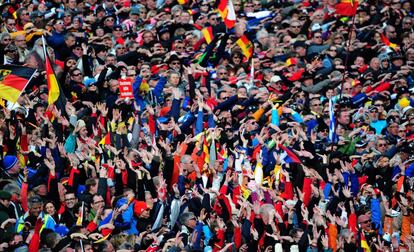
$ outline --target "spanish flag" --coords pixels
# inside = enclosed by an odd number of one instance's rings
[[[32,68],[25,67],[13,65],[2,65],[0,68],[0,97],[8,101],[13,102],[17,102],[17,100],[26,87],[37,70]]]
[[[248,39],[246,35],[241,36],[236,42],[239,47],[241,48],[242,52],[246,57],[246,58],[250,59],[250,58],[253,54],[253,46],[252,42]]]
[[[207,136],[205,135],[203,142],[203,148],[204,162],[208,164],[210,163],[210,156],[209,147],[207,141]]]
[[[208,45],[209,44],[210,44],[214,37],[213,32],[213,30],[211,26],[207,27],[206,27],[202,29],[202,33]]]
[[[356,13],[358,5],[358,0],[340,0],[340,2],[335,5],[336,12],[335,13],[339,15],[346,16],[354,16]]]
[[[223,20],[225,24],[228,29],[232,29],[235,25],[236,21],[236,16],[234,8],[231,0],[220,0],[217,9],[218,7],[218,11]]]
[[[380,34],[381,40],[385,45],[390,47],[394,50],[397,50],[397,44],[393,43],[391,43],[387,37],[383,34]]]

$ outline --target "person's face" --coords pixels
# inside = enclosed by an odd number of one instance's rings
[[[170,68],[175,70],[178,71],[180,70],[181,66],[180,61],[175,61],[175,60],[171,62],[170,61],[169,66]]]
[[[32,207],[29,211],[29,212],[31,216],[35,216],[35,217],[39,216],[42,211],[43,211],[43,207],[41,203],[40,202],[38,203],[34,203]]]
[[[237,92],[238,92],[238,94],[242,97],[247,97],[247,90],[244,88],[239,88]]]
[[[321,45],[319,44],[322,44],[323,40],[322,38],[322,34],[320,33],[315,33],[312,40],[313,42],[313,43]]]
[[[81,47],[76,47],[72,49],[72,53],[78,57],[82,57],[83,52]]]
[[[403,65],[403,60],[399,58],[392,60],[393,65],[399,67]]]
[[[171,73],[169,80],[170,84],[171,84],[176,87],[176,85],[177,87],[180,81],[180,76],[178,74],[174,73],[172,75]]]
[[[125,50],[126,50],[125,46],[122,45],[120,46],[116,49],[116,55],[118,56],[123,55],[125,54]]]
[[[24,22],[29,22],[30,20],[30,15],[28,11],[27,10],[23,10],[20,16],[20,19]]]
[[[260,1],[254,1],[253,3],[253,7],[255,11],[260,11],[258,10],[262,9],[262,5]]]
[[[116,93],[118,91],[119,85],[117,80],[111,80],[110,85],[109,83],[110,89],[111,92]]]
[[[378,111],[380,114],[384,112],[384,102],[382,101],[375,101],[374,105],[377,109],[378,107]]]
[[[174,47],[176,52],[181,53],[185,52],[185,44],[181,42],[176,42]]]
[[[411,119],[407,125],[408,128],[410,132],[414,132],[414,119]]]
[[[385,140],[378,140],[377,144],[376,145],[376,149],[382,153],[383,153],[387,150],[388,144]]]
[[[218,24],[218,16],[216,15],[212,15],[208,18],[208,22],[213,26],[219,25]]]
[[[374,59],[371,61],[371,65],[370,65],[372,69],[377,70],[381,69],[380,68],[380,63],[379,59]]]
[[[95,195],[93,198],[93,202],[92,202],[91,206],[93,210],[98,211],[98,210],[103,208],[105,203],[103,197],[99,195]]]
[[[15,28],[16,22],[14,19],[7,19],[6,25],[6,29],[10,32],[12,32],[16,31],[16,26]]]
[[[104,22],[104,25],[107,27],[111,28],[115,25],[114,24],[115,21],[113,17],[108,17],[110,18],[106,18]]]
[[[143,35],[143,40],[145,44],[146,44],[154,40],[154,37],[152,33],[150,32],[145,32]]]
[[[310,106],[311,110],[319,114],[322,113],[322,108],[323,110],[322,103],[321,101],[317,99],[314,99],[310,101]]]
[[[346,82],[347,83],[344,83],[343,88],[343,90],[344,88],[343,93],[348,95],[352,95],[352,85],[350,83]]]
[[[348,125],[350,122],[350,118],[349,111],[341,111],[339,114],[338,122],[343,125]]]
[[[15,39],[15,43],[16,47],[21,48],[27,48],[27,46],[26,41],[24,36],[17,36]]]
[[[10,200],[8,199],[0,199],[0,203],[7,208],[8,208],[10,204]]]
[[[386,30],[386,36],[389,38],[396,38],[397,35],[396,30],[394,27],[388,27]]]
[[[384,60],[383,62],[382,60],[382,65],[384,69],[388,69],[389,65],[389,61],[388,60]]]
[[[222,69],[222,67],[217,73],[218,78],[221,79],[227,79],[228,77],[228,71],[226,69]]]
[[[191,219],[187,220],[186,225],[187,226],[191,228],[192,229],[194,229],[197,224],[197,222],[196,217],[192,217]]]
[[[55,31],[59,33],[63,32],[65,27],[64,22],[63,20],[59,20],[55,23],[54,27]]]
[[[45,206],[45,210],[47,214],[52,215],[54,215],[56,212],[56,210],[53,204],[51,203],[47,203]]]
[[[394,136],[397,136],[399,132],[398,133],[399,127],[400,126],[396,123],[390,123],[387,128],[389,133]]]
[[[105,63],[107,66],[110,65],[115,65],[116,63],[116,58],[111,56],[108,56],[105,61]]]
[[[9,45],[12,41],[10,36],[3,36],[5,37],[1,40],[1,44],[4,46],[5,46]]]
[[[74,70],[71,76],[71,80],[73,80],[73,81],[78,83],[82,82],[82,78],[83,78],[82,74],[79,70],[75,70],[75,72]]]
[[[190,18],[191,20],[190,14],[187,12],[182,12],[180,18],[180,22],[183,24],[189,24],[190,22]]]
[[[73,209],[73,208],[77,202],[77,199],[73,193],[68,193],[70,194],[65,194],[65,204],[68,209]]]
[[[290,26],[290,30],[289,28],[290,32],[292,32],[294,34],[299,34],[301,29],[301,25],[297,22],[292,22]]]
[[[244,8],[245,9],[243,9],[245,13],[249,13],[254,12],[254,4],[252,3],[247,2],[246,4],[245,2]]]
[[[21,167],[20,163],[18,160],[15,165],[7,171],[8,173],[8,174],[12,175],[16,175],[20,173]]]

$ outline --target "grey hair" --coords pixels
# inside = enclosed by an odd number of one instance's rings
[[[183,225],[185,225],[190,219],[195,218],[195,217],[194,213],[190,212],[185,212],[181,214],[179,218],[180,223]]]

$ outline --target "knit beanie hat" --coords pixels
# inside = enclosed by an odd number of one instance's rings
[[[12,155],[6,155],[3,160],[3,167],[5,171],[7,171],[11,169],[18,161],[17,157]]]

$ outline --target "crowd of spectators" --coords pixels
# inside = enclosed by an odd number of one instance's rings
[[[336,1],[232,0],[237,19],[233,29],[227,28],[213,0],[87,0],[7,0],[1,4],[0,65],[18,65],[38,69],[17,102],[2,101],[0,115],[0,251],[243,251],[414,251],[414,5],[410,0],[364,0],[347,2],[358,5],[356,16],[346,17],[335,13]],[[49,104],[43,40],[61,88],[60,103]],[[253,54],[250,58],[236,41],[244,35],[252,42]],[[202,30],[212,26],[213,40],[208,44]],[[125,95],[125,81],[131,83],[130,94]]]

